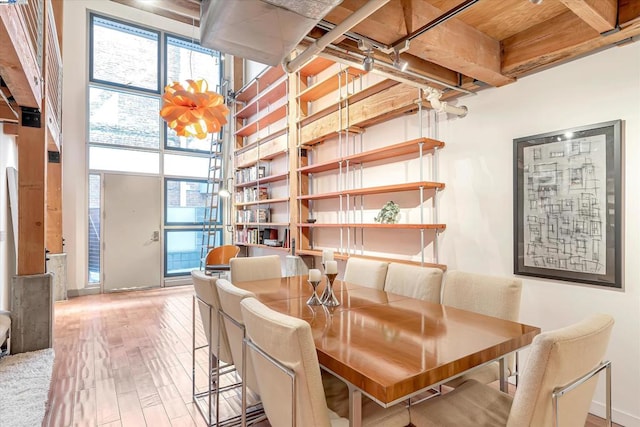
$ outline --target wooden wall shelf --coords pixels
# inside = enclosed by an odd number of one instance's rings
[[[435,148],[441,148],[445,146],[444,142],[439,141],[423,137],[373,150],[355,154],[338,159],[332,160],[303,167],[298,169],[299,172],[307,174],[312,173],[316,173],[338,169],[340,162],[358,163],[371,162],[390,159],[412,154],[419,155],[420,144],[422,144],[423,153],[427,153]]]
[[[259,248],[267,249],[285,252],[290,252],[290,249],[279,246],[273,246],[261,244],[252,244],[239,242],[235,242],[236,245],[241,246]]]
[[[257,132],[262,129],[264,129],[276,122],[286,117],[287,113],[287,105],[285,104],[268,113],[258,119],[247,124],[235,132],[235,136],[244,137],[249,136]],[[277,130],[281,132],[281,129]]]
[[[298,200],[315,200],[335,198],[342,196],[354,196],[389,193],[394,192],[411,191],[423,189],[425,190],[438,189],[443,189],[446,185],[443,183],[422,181],[422,182],[403,183],[376,187],[360,188],[344,190],[333,192],[314,194],[302,195],[298,196]]]
[[[267,228],[272,227],[288,227],[290,223],[274,222],[264,222],[258,223],[252,222],[254,223],[237,223],[235,224],[236,226],[249,227]]]
[[[239,90],[235,101],[246,103],[255,97],[256,97],[259,92],[264,92],[267,87],[272,84],[285,75],[284,67],[280,66],[270,67],[268,68],[254,79],[248,84]]]
[[[275,182],[287,180],[289,177],[289,172],[285,172],[283,173],[275,174],[263,177],[258,180],[254,180],[235,184],[235,188],[242,188],[256,186],[262,184],[270,183]]]
[[[312,102],[337,90],[349,84],[356,78],[365,74],[365,71],[349,67],[348,68],[341,70],[314,84],[302,91],[297,96],[301,102]]]
[[[301,126],[306,126],[313,122],[334,112],[338,111],[341,106],[347,105],[361,101],[377,93],[399,84],[399,82],[388,79],[368,87],[359,92],[351,94],[331,104],[324,108],[306,116],[298,119],[298,124]]]
[[[272,104],[281,99],[287,94],[287,80],[284,76],[279,82],[273,85],[259,95],[255,97],[240,110],[236,113],[235,117],[239,119],[246,119],[264,110]]]
[[[334,223],[298,223],[297,227],[308,228],[354,228],[363,229],[367,228],[384,229],[412,229],[435,230],[442,231],[446,229],[446,224],[391,224],[369,223],[344,223],[340,224]]]
[[[310,76],[316,75],[334,65],[335,63],[334,61],[326,58],[321,57],[317,57],[302,67],[299,72],[302,77],[307,78]]]
[[[245,202],[235,203],[235,206],[240,207],[250,206],[263,205],[267,205],[271,204],[289,202],[289,198],[287,197],[288,198],[266,199],[248,202]]]

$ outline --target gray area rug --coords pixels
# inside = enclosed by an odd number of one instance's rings
[[[36,427],[41,425],[44,417],[53,368],[54,354],[53,348],[3,357],[0,361],[0,425],[4,427]]]

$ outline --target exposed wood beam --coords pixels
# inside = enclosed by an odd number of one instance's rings
[[[142,2],[138,0],[112,0],[112,1],[170,19],[199,27],[200,23],[200,2],[196,0],[157,0],[153,2]]]
[[[559,0],[563,4],[584,21],[597,31],[602,33],[615,29],[618,10],[618,0]]]
[[[0,9],[0,75],[7,85],[18,105],[36,108],[40,108],[43,88],[41,84],[41,76],[38,64],[32,51],[26,34],[23,28],[21,19],[18,12],[18,6],[3,5]]]
[[[409,53],[494,86],[500,86],[513,82],[514,78],[502,75],[500,66],[501,48],[500,43],[456,18],[452,18],[411,41]],[[354,31],[387,44],[392,43],[405,35],[404,13],[400,2],[391,2],[353,29]],[[425,0],[414,0],[412,5],[414,17],[420,17],[416,24],[424,24],[443,14],[440,9],[434,7]],[[339,23],[359,7],[362,2],[357,0],[346,0],[325,17],[330,22]]]
[[[47,194],[46,201],[47,205],[46,216],[46,247],[52,254],[58,254],[63,252],[62,235],[62,172],[61,163],[47,162],[47,181],[46,188]]]
[[[17,123],[18,119],[18,116],[16,111],[7,104],[1,101],[0,102],[0,121],[5,122]]]
[[[619,0],[619,4],[618,21],[619,25],[623,28],[627,26],[632,24],[640,19],[640,2],[636,0]]]
[[[619,31],[603,36],[577,16],[570,10],[557,17],[528,29],[503,41],[503,61],[502,70],[505,75],[512,76],[518,76],[536,71],[580,56],[617,43],[640,34],[640,20],[636,20],[632,23]]]
[[[5,135],[10,135],[17,136],[18,134],[18,127],[17,123],[4,123],[3,127],[3,131]]]
[[[46,203],[46,178],[47,170],[46,157],[47,153],[46,148],[45,126],[41,124],[40,128],[20,126],[18,130],[18,203],[19,207],[18,226],[18,239],[20,243],[18,250],[18,275],[32,275],[45,273],[45,245],[46,217],[45,213]],[[44,124],[44,115],[42,115],[40,123]]]
[[[404,14],[404,20],[406,33],[409,34],[413,32],[415,28],[414,29],[414,25],[413,18],[414,20],[413,7],[413,0],[401,0],[401,3]]]

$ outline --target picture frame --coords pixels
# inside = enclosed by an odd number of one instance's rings
[[[621,231],[622,227],[621,148],[622,120],[617,120],[514,139],[514,275],[531,276],[622,289]]]

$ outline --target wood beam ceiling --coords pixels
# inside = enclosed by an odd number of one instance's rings
[[[614,29],[616,25],[618,8],[618,0],[558,0],[584,21],[598,32],[603,33]]]
[[[422,59],[495,86],[500,86],[513,82],[513,78],[503,75],[500,69],[500,43],[456,18],[452,18],[435,28],[412,40],[408,52]],[[406,35],[406,27],[417,28],[444,13],[439,9],[434,7],[425,0],[414,0],[411,4],[411,22],[406,22],[405,8],[401,2],[392,2],[354,28],[355,32],[390,45]],[[326,20],[335,23],[341,22],[364,3],[360,0],[346,0],[327,15]]]
[[[619,16],[623,16],[630,22],[619,22],[620,31],[610,33],[602,35],[590,25],[572,11],[568,11],[548,21],[541,23],[503,41],[503,47],[502,70],[505,75],[516,77],[542,69],[618,43],[622,43],[627,40],[640,35],[640,20],[638,16],[640,9],[621,2]],[[630,7],[633,11],[625,10]]]

